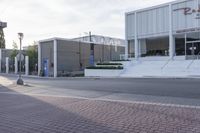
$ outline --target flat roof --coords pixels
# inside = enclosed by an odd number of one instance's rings
[[[80,42],[87,44],[93,43],[99,45],[109,45],[111,44],[105,44],[97,42],[84,41],[76,40],[74,39],[82,39],[80,38],[67,39],[65,38],[54,37],[52,38],[51,38],[40,40],[37,42],[40,43],[47,42],[57,40],[66,41],[77,42],[81,41]],[[124,46],[126,45],[120,44],[116,44],[117,46]],[[119,39],[121,41],[125,41],[123,39]],[[114,38],[112,39],[116,39],[118,38]],[[114,44],[112,44],[114,46],[116,45]],[[93,36],[95,36],[94,34]]]
[[[145,8],[138,9],[124,13],[127,15],[132,14],[136,12],[140,12],[154,9],[167,6],[171,4],[175,4],[184,2],[189,1],[194,1],[192,0],[176,0],[169,2],[157,5],[149,7],[145,7]]]
[[[71,39],[62,38],[58,37],[54,37],[50,38],[37,41],[40,42],[38,43],[51,41],[57,40],[70,41]]]
[[[0,27],[2,28],[6,28],[7,27],[7,23],[5,22],[0,21]]]

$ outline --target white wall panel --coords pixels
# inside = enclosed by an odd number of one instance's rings
[[[134,16],[136,15],[132,14],[128,14],[130,15],[127,15],[126,20],[126,25],[127,23],[126,29],[127,35],[129,39],[134,37],[134,32],[135,28],[134,25],[135,27]]]
[[[137,33],[138,37],[153,36],[154,36],[157,34],[162,34],[169,32],[169,7],[167,6],[163,6],[165,7],[156,8],[154,9],[137,12]],[[127,34],[128,38],[133,38],[134,36],[134,13],[127,15],[127,25],[128,29]]]
[[[137,27],[136,25],[137,30],[137,34],[138,38],[146,38],[160,36],[165,35],[169,35],[169,6],[170,3],[163,5],[145,9],[144,10],[140,10],[133,12],[128,13],[127,16],[128,21],[127,26],[127,38],[132,39],[134,39],[135,31],[134,23],[135,15],[133,14],[137,13]],[[179,1],[175,1],[171,3],[172,6],[172,28],[174,34],[178,31],[193,28],[200,27],[200,13],[197,12],[200,4],[200,0],[183,0]],[[189,14],[185,15],[184,13],[184,9],[182,8],[188,8],[190,9]],[[197,19],[198,15],[199,13],[199,19]],[[192,10],[196,11],[196,12],[192,12]],[[181,10],[176,10],[176,9],[180,9]]]

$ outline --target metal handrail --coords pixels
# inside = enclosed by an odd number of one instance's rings
[[[189,69],[196,59],[194,58],[191,62],[187,67],[187,69]],[[199,60],[200,52],[197,54],[197,60]]]
[[[171,60],[172,59],[168,59],[168,60],[161,68],[162,70],[168,65]]]
[[[200,52],[197,54],[197,60],[199,60]]]
[[[189,65],[188,64],[187,69],[189,69],[195,60],[194,58]]]

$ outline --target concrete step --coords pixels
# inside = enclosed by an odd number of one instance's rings
[[[200,76],[200,60],[172,60],[170,61],[139,61],[132,63],[133,65],[128,66],[120,76],[123,77],[132,77],[151,76],[182,76],[193,75]]]

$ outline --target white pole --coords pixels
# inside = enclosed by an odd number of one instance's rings
[[[126,61],[129,57],[128,56],[128,36],[127,31],[128,33],[127,26],[128,26],[127,23],[127,14],[125,14],[125,59]]]
[[[19,73],[18,72],[18,61],[16,56],[15,58],[15,74]]]
[[[29,74],[29,57],[27,56],[25,56],[25,75],[28,76]]]
[[[175,54],[175,45],[173,37],[173,30],[172,23],[173,25],[172,20],[172,6],[173,5],[169,4],[169,55],[171,60],[172,58],[172,61]]]
[[[40,76],[41,66],[41,43],[38,43],[38,76]]]
[[[139,56],[139,48],[138,44],[137,31],[137,14],[135,11],[135,35],[134,36],[135,40],[134,38],[135,42],[135,59],[138,60]]]
[[[54,78],[58,77],[57,76],[57,40],[55,38],[54,43]]]
[[[187,34],[185,32],[185,61],[187,58]]]
[[[2,59],[2,49],[0,49],[0,74],[2,71],[1,65]]]
[[[6,57],[6,74],[10,73],[9,72],[9,57]]]

